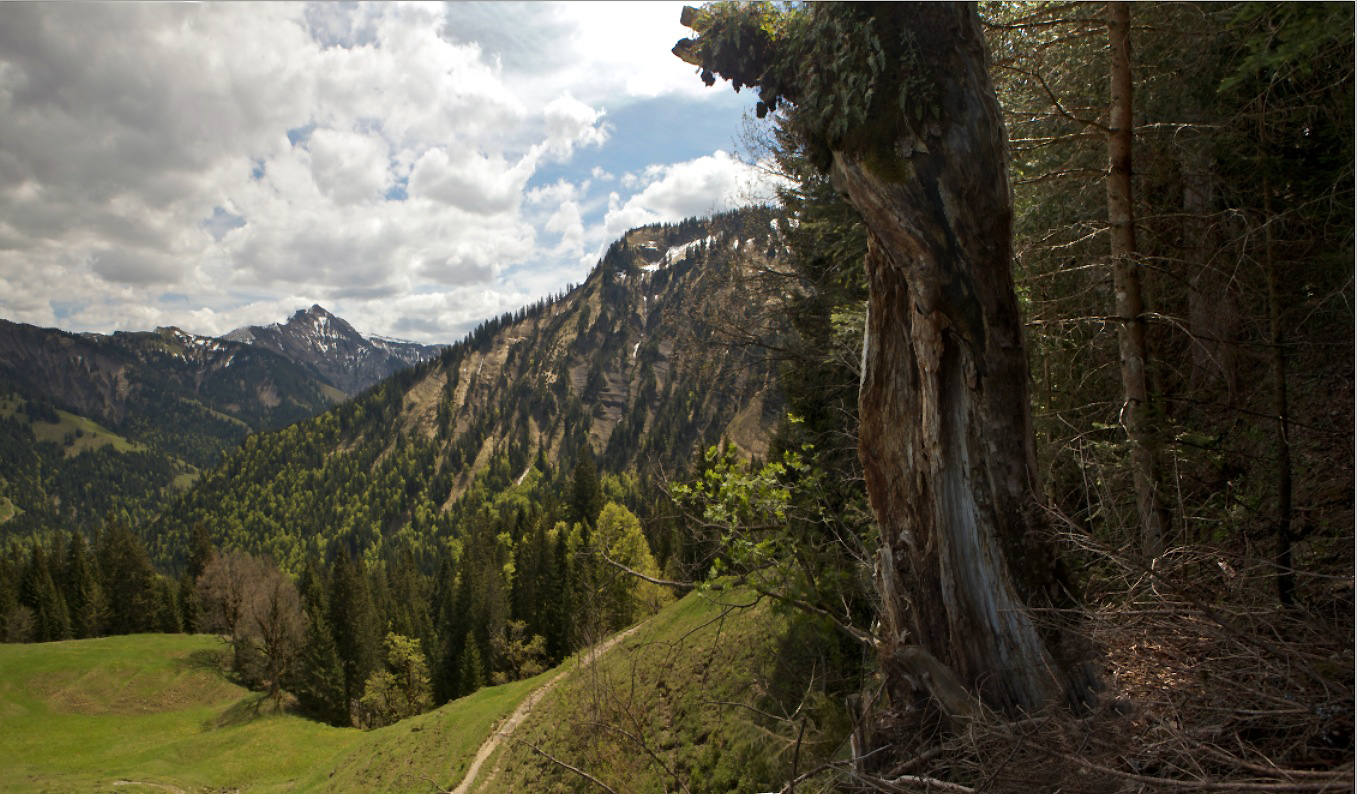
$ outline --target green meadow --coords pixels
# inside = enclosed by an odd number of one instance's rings
[[[488,688],[427,714],[372,732],[330,727],[274,708],[272,702],[229,681],[218,666],[222,647],[215,638],[201,635],[138,635],[29,645],[0,645],[0,788],[7,792],[278,791],[430,791],[430,780],[447,787],[459,780],[481,742],[541,679]]]

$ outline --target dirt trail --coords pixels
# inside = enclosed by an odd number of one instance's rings
[[[481,766],[527,717],[535,705],[555,686],[573,670],[592,663],[599,656],[644,626],[642,622],[582,652],[576,664],[558,673],[529,695],[505,721],[485,741],[478,750],[461,783],[453,790],[452,794],[469,794],[473,789]]]

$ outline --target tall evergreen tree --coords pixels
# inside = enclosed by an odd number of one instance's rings
[[[178,585],[176,581],[164,576],[156,576],[156,602],[155,629],[164,633],[178,633],[183,631],[182,615],[178,600]]]
[[[311,716],[336,726],[350,725],[349,703],[346,699],[344,669],[331,626],[330,609],[325,580],[318,560],[312,555],[307,560],[297,585],[306,617],[306,628],[297,661],[285,681],[285,685],[297,698],[303,710]]]
[[[344,675],[344,696],[346,704],[354,703],[360,698],[367,678],[380,662],[380,636],[367,578],[361,559],[354,559],[346,549],[333,566],[330,593],[330,623]]]
[[[595,462],[590,447],[586,443],[579,451],[572,476],[571,487],[571,505],[572,513],[571,520],[593,528],[604,505],[604,499],[599,481]]]
[[[287,689],[294,694],[305,712],[332,725],[344,726],[349,724],[349,709],[345,686],[345,672],[329,622],[322,605],[314,604],[307,608],[307,626],[300,654],[293,671],[286,681]]]
[[[468,632],[463,643],[463,647],[458,667],[460,676],[459,689],[459,697],[472,694],[486,684],[487,678],[483,654],[473,632]]]
[[[157,630],[158,582],[145,548],[140,539],[124,524],[116,522],[108,527],[101,537],[97,552],[102,588],[107,597],[109,608],[107,631],[111,634],[127,634]]]
[[[182,624],[182,630],[186,633],[196,633],[200,631],[202,622],[201,607],[197,590],[194,584],[194,580],[187,571],[178,580],[178,601]]]
[[[41,545],[34,545],[20,586],[19,602],[33,611],[35,620],[33,640],[43,642],[65,639],[70,636],[70,625],[65,600],[54,582],[45,552]]]
[[[65,594],[71,621],[72,634],[77,640],[98,636],[101,631],[105,608],[103,594],[96,577],[88,547],[82,534],[73,533],[67,552],[65,571]]]
[[[187,573],[191,579],[196,580],[203,572],[215,552],[209,531],[203,523],[200,521],[195,523],[191,532],[187,564]]]

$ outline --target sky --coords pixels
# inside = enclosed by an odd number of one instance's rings
[[[677,23],[683,3],[464,3],[439,4],[265,3],[0,3],[0,318],[73,331],[147,330],[169,324],[203,336],[282,320],[317,302],[364,332],[430,343],[457,341],[480,321],[582,282],[608,244],[627,229],[769,200],[773,190],[739,145],[742,118],[755,99],[720,84],[709,88],[669,48],[690,32]]]

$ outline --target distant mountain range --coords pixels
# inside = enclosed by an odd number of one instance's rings
[[[222,338],[197,336],[169,326],[146,332],[74,333],[0,320],[0,525],[12,530],[90,527],[109,510],[129,510],[133,515],[173,484],[184,485],[250,433],[280,427],[314,415],[400,370],[438,353],[439,347],[361,336],[346,322],[315,305],[294,315],[287,323],[237,330]]]
[[[433,357],[445,346],[433,346],[375,336],[363,336],[347,322],[316,304],[309,309],[297,311],[286,323],[239,328],[221,337],[225,341],[239,342],[270,350],[300,364],[320,379],[349,396],[356,394],[395,372]]]

